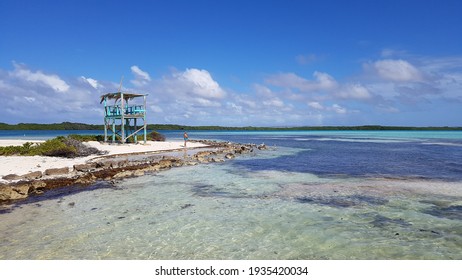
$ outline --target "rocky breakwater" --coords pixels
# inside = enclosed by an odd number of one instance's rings
[[[92,184],[99,180],[110,181],[131,177],[140,176],[151,173],[180,166],[222,162],[233,159],[237,156],[254,153],[259,150],[264,150],[268,148],[264,145],[246,144],[200,140],[199,142],[207,145],[207,148],[189,149],[185,149],[173,151],[154,153],[144,153],[104,156],[97,157],[90,160],[83,164],[77,164],[70,168],[66,167],[62,168],[53,168],[45,170],[44,172],[38,171],[22,175],[10,174],[1,178],[8,183],[0,183],[0,203],[6,203],[27,198],[32,195],[39,195],[48,190],[72,186],[79,186],[84,187]]]

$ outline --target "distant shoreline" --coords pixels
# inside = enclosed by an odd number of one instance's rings
[[[305,126],[283,127],[268,127],[246,126],[238,127],[216,126],[191,126],[172,124],[152,124],[147,127],[148,130],[189,130],[193,131],[200,130],[211,131],[209,130],[228,131],[340,131],[344,130],[359,131],[462,131],[462,127],[456,127],[442,126],[438,127],[434,126],[423,127],[403,126],[389,126],[373,125],[351,126]],[[104,130],[104,126],[100,125],[66,122],[47,124],[27,123],[9,124],[4,123],[0,123],[0,130],[96,130]]]

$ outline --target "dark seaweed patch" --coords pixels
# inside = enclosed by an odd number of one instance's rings
[[[421,200],[420,203],[429,204],[430,204],[437,207],[448,207],[451,203],[451,201],[445,200]]]
[[[435,206],[422,212],[428,214],[429,214],[433,216],[441,218],[445,218],[453,220],[462,220],[462,206],[458,205],[457,206],[441,207],[440,207]]]
[[[307,203],[334,207],[343,208],[359,206],[366,205],[364,204],[371,205],[383,205],[389,202],[388,200],[381,198],[371,196],[357,195],[352,195],[350,196],[326,197],[304,197],[296,198],[296,201],[300,203]]]
[[[197,196],[204,197],[217,197],[238,198],[245,198],[249,196],[235,194],[225,191],[224,192],[222,188],[217,188],[217,187],[213,185],[204,184],[202,185],[196,185],[193,187],[193,191]]]
[[[351,198],[362,202],[367,204],[374,205],[384,205],[388,203],[389,201],[386,199],[378,197],[361,195],[353,195],[355,196],[350,196]]]
[[[10,207],[6,208],[8,207],[2,208],[4,207],[0,208],[0,215],[3,214],[11,213],[15,208],[21,208],[18,206],[12,206],[14,207]]]
[[[434,230],[419,229],[419,232],[423,232],[430,233],[437,235],[441,235],[441,233]]]
[[[305,203],[321,205],[329,206],[334,207],[352,207],[358,205],[355,201],[354,201],[339,197],[337,198],[315,198],[303,197],[301,198],[296,198],[296,201],[301,203]]]
[[[181,206],[181,208],[182,210],[193,206],[195,205],[193,204],[187,203],[189,204],[185,204]]]
[[[375,219],[371,222],[374,227],[378,227],[383,228],[392,225],[396,225],[406,227],[411,226],[412,224],[400,218],[396,219],[389,218],[381,215],[377,215],[373,218]]]
[[[196,185],[192,188],[197,189],[203,190],[204,188],[205,190],[213,188],[213,185],[207,184],[199,184],[201,185]]]
[[[225,196],[230,194],[230,193],[222,191],[218,189],[213,185],[204,184],[202,185],[195,185],[193,188],[193,192],[197,195],[202,197],[206,197]]]

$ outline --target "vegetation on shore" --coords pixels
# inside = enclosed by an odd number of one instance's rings
[[[446,126],[442,127],[436,127],[432,126],[426,127],[396,126],[367,125],[359,126],[310,126],[288,127],[256,127],[252,126],[238,127],[212,126],[188,126],[172,124],[152,124],[147,126],[148,130],[220,130],[224,131],[228,130],[251,131],[270,131],[274,130],[291,131],[303,130],[307,131],[340,130],[363,130],[368,131],[379,130],[418,130],[423,131],[427,130],[432,131],[439,130],[443,131],[450,130],[462,130],[462,127],[450,127]],[[13,124],[0,123],[0,130],[103,130],[105,126],[101,125],[86,124],[80,123],[62,122],[64,123],[46,124],[22,123],[11,125]]]
[[[36,144],[29,142],[27,142],[21,146],[12,146],[0,147],[0,156],[10,156],[14,155],[31,156],[39,155],[40,156],[50,156],[72,158],[94,154],[100,154],[101,152],[97,149],[88,147],[82,144],[82,142],[95,141],[103,141],[105,136],[99,135],[80,135],[74,134],[66,137],[60,136],[48,140],[42,143]],[[154,131],[149,133],[147,139],[153,141],[165,141],[165,137],[159,133]]]
[[[22,146],[12,146],[0,147],[0,155],[5,156],[17,155],[28,156],[33,156],[37,155],[42,156],[51,156],[60,157],[73,158],[81,156],[87,156],[93,154],[98,154],[101,152],[94,148],[87,147],[81,143],[83,142],[77,139],[81,136],[74,137],[74,134],[66,137],[62,136],[57,137],[46,141],[42,143],[36,144],[29,142],[24,143]]]

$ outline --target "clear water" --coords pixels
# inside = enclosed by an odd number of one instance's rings
[[[104,130],[98,131],[100,130],[0,130],[0,139],[7,139],[36,140],[45,140],[59,136],[66,136],[71,134],[92,135],[104,135]]]
[[[265,143],[272,149],[222,163],[183,167],[118,182],[115,187],[101,183],[89,189],[47,195],[45,199],[38,199],[4,208],[0,217],[0,259],[462,259],[462,134],[458,132],[285,132],[190,132],[191,139],[215,139],[239,142]],[[182,137],[178,132],[166,132],[167,138]]]

